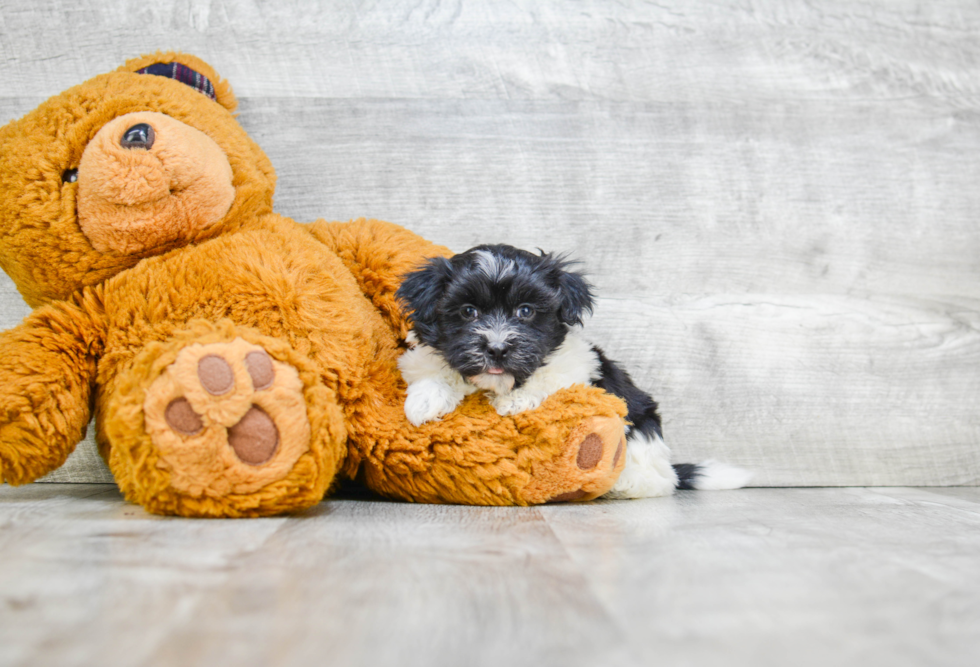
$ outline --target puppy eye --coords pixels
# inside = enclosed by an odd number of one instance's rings
[[[63,172],[62,180],[66,183],[73,183],[77,181],[77,177],[78,169],[68,169]]]
[[[465,319],[472,320],[476,320],[479,316],[479,311],[475,307],[468,305],[461,307],[460,312],[461,316]]]
[[[522,305],[515,312],[516,316],[520,319],[529,319],[536,313],[533,307],[526,305]]]

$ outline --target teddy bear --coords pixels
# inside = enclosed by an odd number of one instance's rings
[[[276,176],[270,161],[235,118],[236,99],[231,88],[203,59],[170,51],[144,56],[63,92],[0,130],[0,263],[33,311],[21,324],[0,335],[0,479],[14,485],[30,482],[63,464],[94,416],[98,446],[125,498],[154,513],[204,517],[252,517],[299,511],[318,503],[341,479],[352,479],[389,498],[418,502],[496,505],[522,505],[596,498],[611,488],[624,465],[624,404],[594,387],[576,386],[556,393],[533,411],[500,417],[481,394],[471,396],[446,418],[415,427],[404,417],[405,385],[396,369],[410,326],[395,293],[403,276],[426,259],[450,252],[397,225],[374,220],[300,223],[272,212]]]

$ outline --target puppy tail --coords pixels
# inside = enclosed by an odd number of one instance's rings
[[[722,490],[742,488],[747,485],[753,476],[753,473],[747,470],[711,459],[699,464],[674,464],[673,466],[678,478],[677,489],[716,490]]]

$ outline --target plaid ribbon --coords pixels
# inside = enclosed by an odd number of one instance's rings
[[[188,67],[177,62],[157,63],[141,69],[136,72],[140,74],[149,74],[167,77],[181,82],[205,94],[212,100],[217,100],[213,85],[207,77]]]

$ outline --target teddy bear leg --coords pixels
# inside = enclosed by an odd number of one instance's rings
[[[363,448],[363,480],[378,493],[415,502],[452,503],[479,505],[527,505],[595,499],[612,489],[625,465],[624,405],[616,398],[589,386],[566,389],[546,400],[538,409],[509,416],[499,416],[482,395],[470,395],[453,413],[415,428],[393,411],[388,419],[376,418],[374,423],[394,425],[390,434],[375,430],[364,442],[355,428],[353,439]]]
[[[331,393],[320,383],[316,374],[298,367],[300,360],[282,342],[253,335],[209,342],[178,343],[155,360],[134,365],[133,372],[148,371],[137,382],[145,388],[140,392],[115,392],[105,418],[110,467],[127,497],[154,512],[195,516],[258,516],[300,509],[319,502],[335,475],[346,445],[342,414]]]

